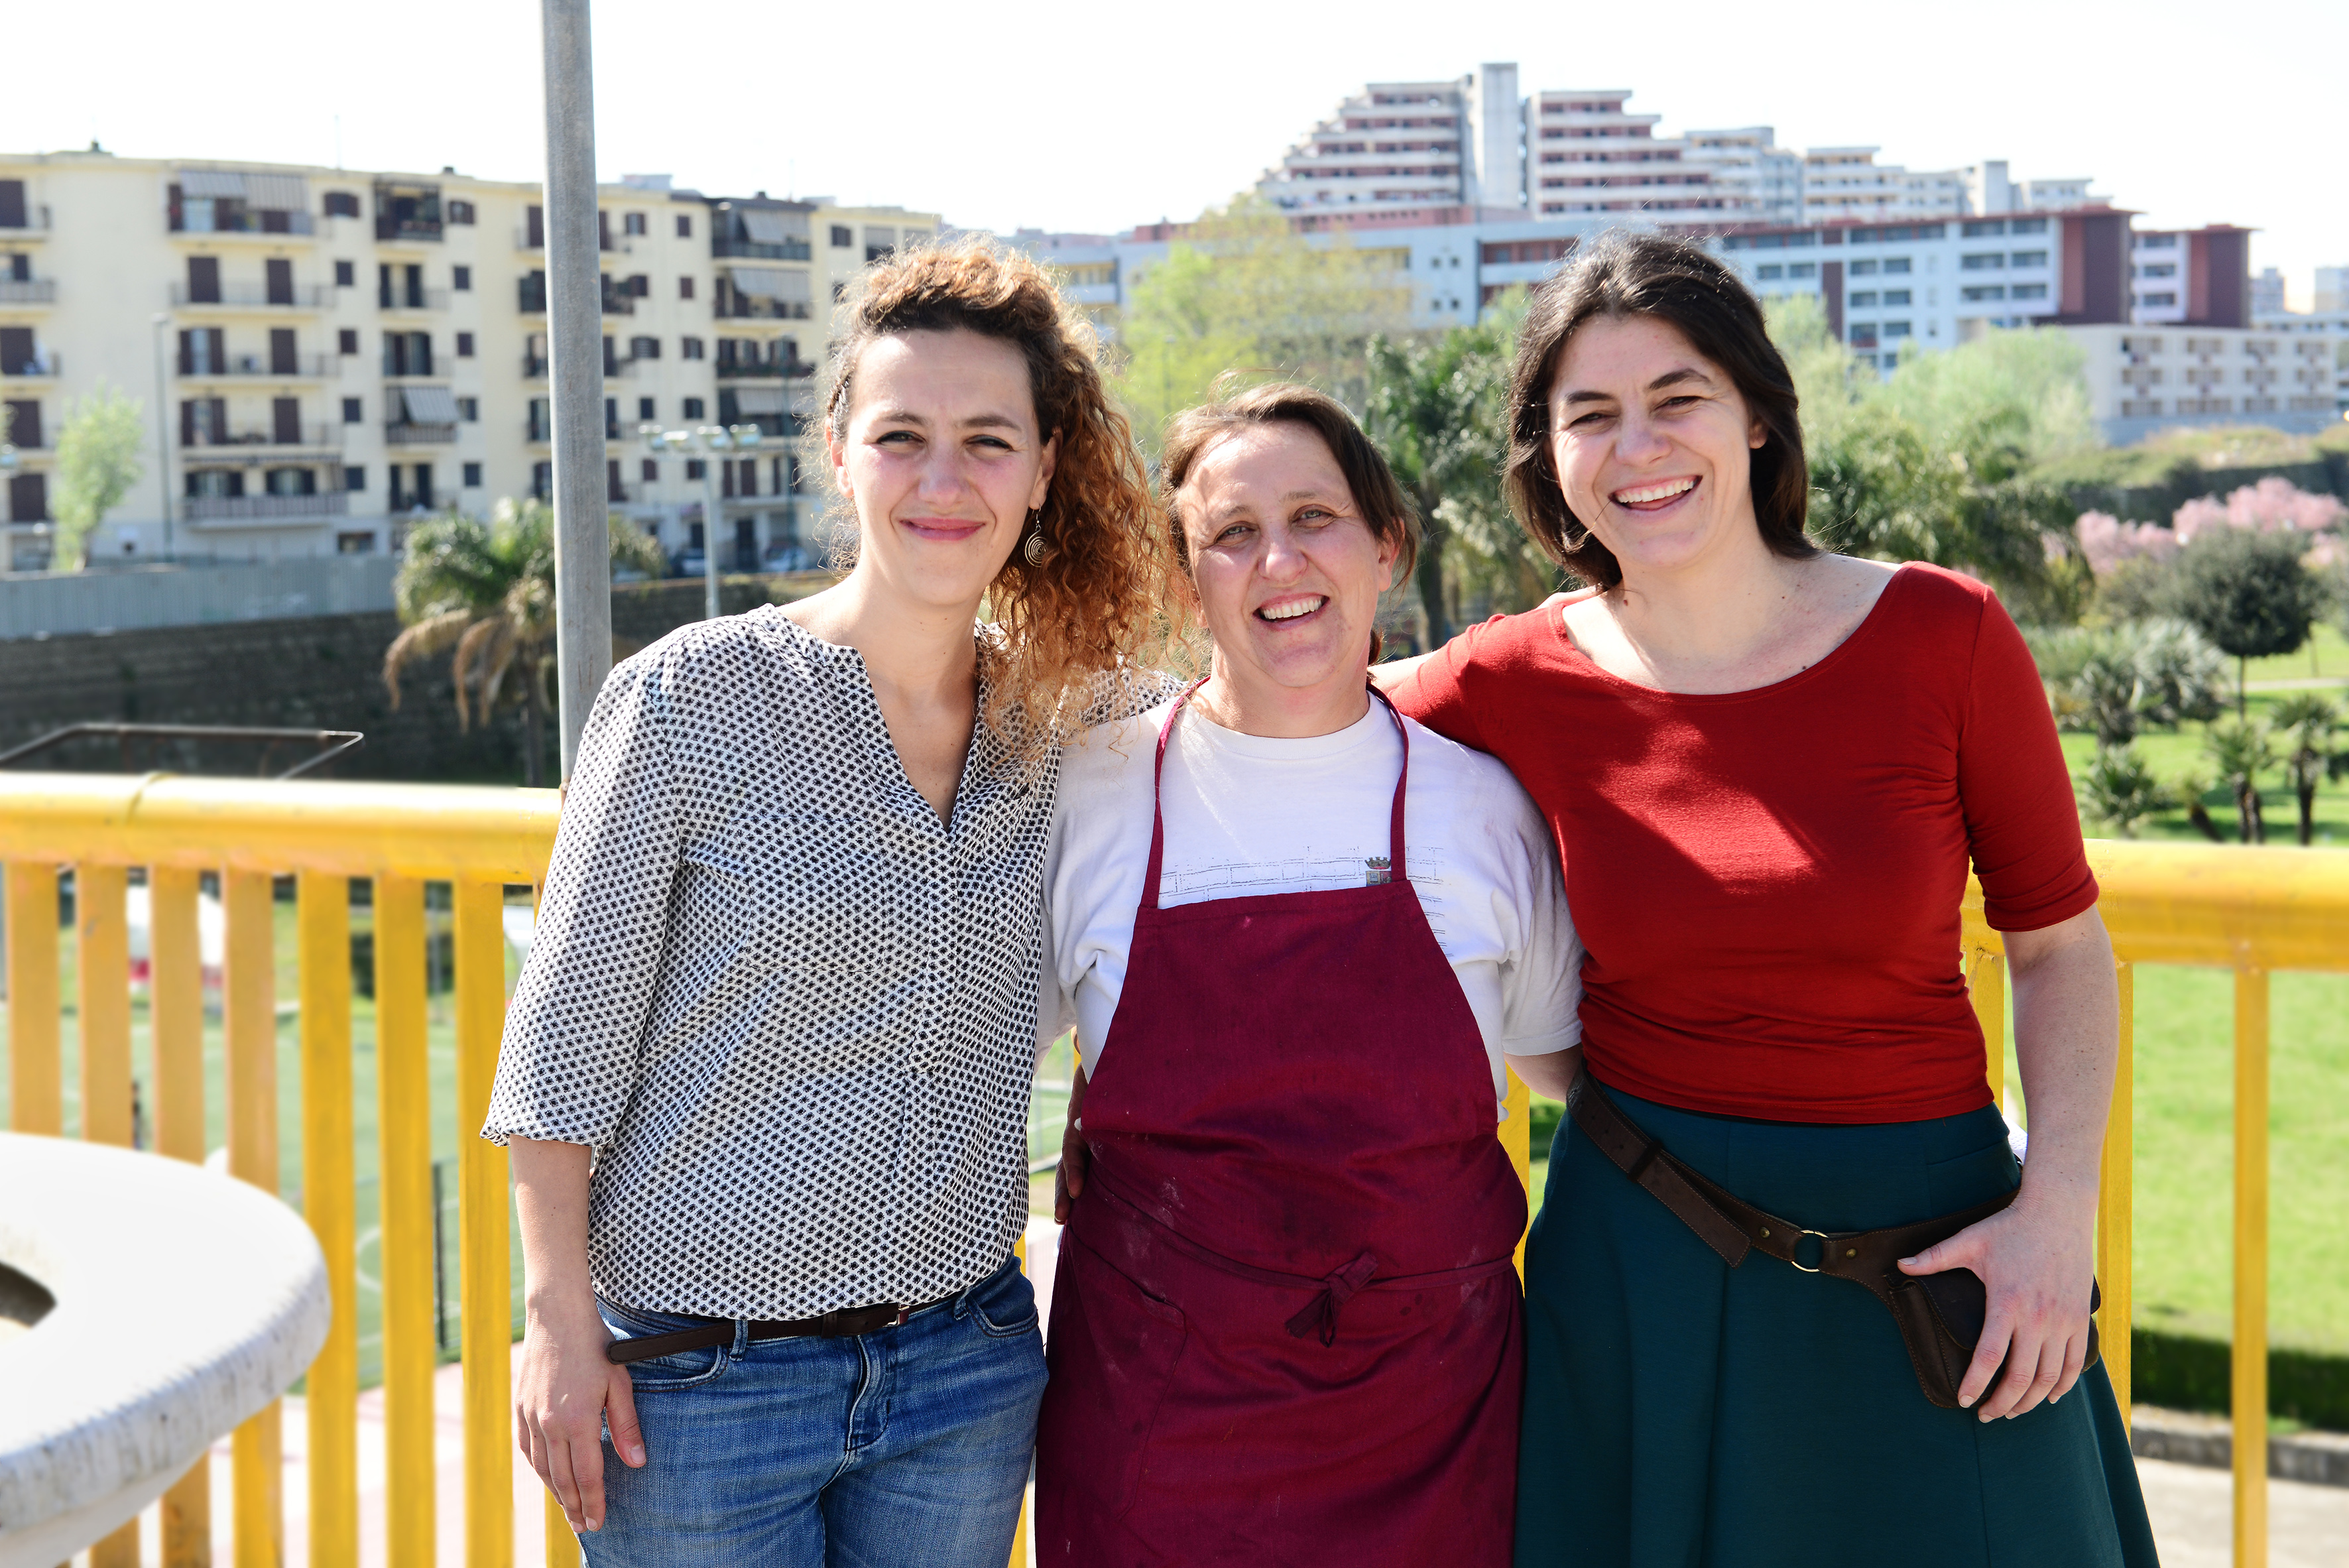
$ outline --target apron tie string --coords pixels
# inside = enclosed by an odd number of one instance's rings
[[[1377,1273],[1377,1254],[1365,1251],[1340,1269],[1326,1276],[1322,1288],[1307,1306],[1288,1320],[1285,1327],[1292,1336],[1302,1337],[1318,1330],[1318,1337],[1325,1347],[1334,1344],[1340,1310],[1350,1298],[1362,1289]]]

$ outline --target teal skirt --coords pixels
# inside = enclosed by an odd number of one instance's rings
[[[1892,1563],[1909,1568],[2153,1568],[2158,1560],[2125,1429],[2104,1367],[2092,1367],[2060,1403],[1985,1425],[1971,1412],[1936,1408],[1921,1394],[1890,1313],[1866,1289],[1754,1253],[1733,1270],[1648,1192],[1633,1184],[1566,1119],[1553,1147],[1546,1198],[1526,1247],[1527,1387],[1521,1442],[1516,1563],[1521,1568],[1766,1568]],[[1817,1231],[1872,1230],[1976,1205],[2017,1185],[2020,1174],[1995,1109],[1920,1122],[1847,1126],[1772,1123],[1696,1114],[1609,1090],[1618,1106],[1678,1156],[1747,1201]]]

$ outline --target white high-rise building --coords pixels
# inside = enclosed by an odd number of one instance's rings
[[[1470,165],[1467,198],[1470,204],[1491,210],[1522,210],[1527,205],[1526,150],[1526,104],[1519,92],[1517,67],[1513,63],[1485,63],[1467,83]]]
[[[1260,192],[1278,207],[1294,213],[1358,216],[1460,205],[1468,199],[1469,93],[1463,78],[1440,81],[1373,83],[1341,104],[1335,114],[1319,122],[1257,182]]]
[[[1719,221],[1724,214],[1723,194],[1713,189],[1709,167],[1684,160],[1686,143],[1653,134],[1661,117],[1628,111],[1629,89],[1595,89],[1579,91],[1543,91],[1536,96],[1528,119],[1528,169],[1532,211],[1542,218],[1636,214],[1660,222]]]
[[[502,497],[546,493],[552,481],[542,188],[460,175],[123,158],[93,151],[0,157],[0,389],[16,463],[0,486],[0,570],[37,568],[47,561],[59,431],[74,401],[107,386],[141,403],[144,474],[89,542],[91,556],[115,562],[169,555],[240,560],[389,551],[416,517],[452,505],[478,514]],[[637,422],[756,424],[778,440],[757,458],[724,460],[717,544],[729,564],[756,565],[800,549],[815,508],[806,411],[835,293],[872,258],[937,231],[934,214],[671,190],[666,176],[636,176],[599,188],[609,500],[678,554],[703,545],[701,459],[647,453],[633,438]]]
[[[1875,146],[1809,148],[1804,155],[1804,222],[1842,221],[1878,222],[1961,214],[1969,211],[1969,194],[1963,171],[1911,171],[1901,166],[1877,163]]]
[[[1801,222],[1804,160],[1797,150],[1776,148],[1771,126],[1689,131],[1683,139],[1682,161],[1704,169],[1723,203],[1721,215],[1726,220],[1792,224]]]

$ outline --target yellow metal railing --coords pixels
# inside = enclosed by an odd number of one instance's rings
[[[2329,851],[2095,841],[2088,854],[2101,886],[2100,911],[2113,939],[2121,999],[2120,1057],[2103,1161],[2097,1266],[2105,1295],[2099,1333],[2125,1421],[2129,1409],[2133,1184],[2133,985],[2136,965],[2150,963],[2227,967],[2234,973],[2234,1085],[2232,1387],[2233,1559],[2238,1568],[2266,1568],[2268,1539],[2269,975],[2277,970],[2349,971],[2349,855]],[[1980,886],[1970,885],[1964,909],[1964,940],[1976,1010],[1984,1024],[1990,1082],[2002,1096],[2005,1048],[2002,949],[1998,935],[1983,923]]]
[[[478,1568],[512,1568],[513,1472],[506,1415],[512,1328],[506,1155],[473,1135],[486,1111],[503,1011],[502,886],[542,881],[557,819],[554,791],[46,775],[0,775],[0,863],[5,863],[11,1120],[16,1130],[57,1134],[63,1127],[58,873],[76,874],[80,1090],[85,1137],[130,1141],[131,1029],[123,895],[129,868],[145,868],[150,901],[151,1099],[157,1152],[196,1161],[205,1156],[199,875],[219,875],[226,930],[222,993],[228,1158],[232,1172],[274,1191],[278,1174],[273,874],[296,877],[304,1207],[328,1260],[335,1315],[307,1382],[309,1561],[339,1568],[358,1561],[352,1044],[347,877],[372,879],[388,1553],[398,1568],[431,1562],[436,1536],[432,1413],[434,1244],[426,1033],[426,881],[452,883],[465,1452],[462,1500],[467,1562]],[[2126,1409],[2130,1316],[2130,1010],[2132,966],[2146,963],[2223,965],[2236,972],[2235,1558],[2245,1568],[2265,1565],[2268,974],[2277,969],[2349,970],[2349,858],[2331,851],[2102,843],[2090,846],[2120,967],[2123,1056],[2106,1148],[2099,1243],[2103,1342]],[[275,1406],[241,1428],[233,1442],[235,1563],[258,1568],[281,1559],[280,1430]],[[2004,1091],[2004,959],[1970,889],[1963,940],[1993,1090]],[[164,1500],[164,1561],[174,1567],[208,1560],[208,1483],[202,1461]],[[1526,1089],[1513,1078],[1503,1137],[1522,1176],[1527,1168]],[[546,1562],[576,1563],[576,1549],[549,1500]],[[102,1543],[94,1568],[135,1563],[136,1533]]]

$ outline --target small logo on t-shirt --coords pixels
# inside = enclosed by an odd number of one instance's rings
[[[1392,880],[1392,861],[1386,857],[1371,857],[1365,860],[1365,885],[1378,885],[1389,883]]]

